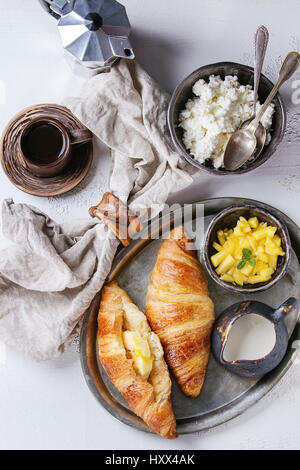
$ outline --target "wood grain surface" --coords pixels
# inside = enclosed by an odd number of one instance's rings
[[[86,175],[90,167],[93,156],[93,147],[92,142],[74,145],[72,149],[72,156],[70,164],[58,175],[52,177],[44,178],[36,176],[31,173],[23,166],[19,142],[21,132],[24,127],[30,120],[44,117],[53,118],[59,121],[68,129],[72,130],[81,129],[85,126],[65,107],[54,104],[40,104],[25,109],[20,112],[9,122],[4,131],[1,139],[0,148],[0,155],[2,167],[4,171],[12,183],[21,190],[32,195],[43,196],[53,196],[61,194],[71,190],[81,182]]]
[[[142,225],[137,216],[131,213],[126,205],[110,192],[106,192],[103,196],[99,204],[90,208],[89,212],[92,217],[96,217],[108,226],[119,239],[124,246],[128,246],[132,237],[136,232],[140,232],[142,228]]]

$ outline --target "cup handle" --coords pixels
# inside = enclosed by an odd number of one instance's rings
[[[70,130],[71,144],[80,144],[88,142],[92,140],[93,136],[92,132],[85,128],[81,129],[72,129]]]

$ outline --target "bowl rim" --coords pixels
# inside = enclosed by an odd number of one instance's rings
[[[234,66],[246,71],[251,72],[254,76],[254,68],[250,66],[236,62],[227,61],[223,62],[222,61],[210,64],[207,64],[196,69],[184,78],[176,87],[173,92],[168,106],[167,115],[167,123],[172,142],[178,155],[197,168],[211,174],[227,176],[228,175],[232,176],[233,175],[243,174],[256,169],[268,160],[276,151],[284,136],[286,128],[286,110],[284,102],[279,92],[278,91],[273,100],[278,100],[279,109],[282,121],[282,124],[274,147],[271,155],[266,154],[262,158],[261,156],[246,168],[240,168],[234,171],[230,171],[223,169],[210,168],[195,160],[184,147],[178,138],[175,130],[175,126],[172,119],[174,107],[175,107],[178,97],[187,80],[195,76],[195,80],[199,72],[209,67],[219,67]],[[262,73],[261,76],[268,84],[271,88],[275,85],[271,80]]]
[[[210,223],[207,229],[204,240],[203,253],[204,264],[208,273],[213,280],[222,287],[229,291],[237,293],[255,293],[264,291],[272,287],[282,279],[286,273],[290,263],[291,255],[291,242],[288,230],[284,222],[282,222],[276,217],[265,209],[260,208],[254,205],[248,205],[231,206],[224,209],[215,216]],[[229,213],[242,209],[254,209],[274,220],[277,226],[280,227],[285,236],[286,248],[285,259],[281,271],[274,277],[258,286],[254,284],[253,287],[236,286],[221,280],[215,271],[211,264],[208,253],[208,243],[216,223]]]

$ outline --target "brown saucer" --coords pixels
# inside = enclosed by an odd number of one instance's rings
[[[28,121],[36,118],[47,117],[51,117],[60,121],[69,129],[75,129],[83,127],[82,123],[65,107],[53,104],[40,104],[25,109],[16,115],[8,124],[3,132],[0,144],[0,155],[2,167],[9,179],[16,187],[25,192],[33,195],[42,196],[53,196],[62,194],[72,189],[80,183],[86,175],[91,165],[93,156],[93,147],[92,142],[74,146],[74,156],[66,169],[60,174],[56,176],[47,178],[36,177],[23,167],[19,151],[19,147],[18,143],[21,131]]]

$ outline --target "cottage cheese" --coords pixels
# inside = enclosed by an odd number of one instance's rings
[[[201,163],[208,159],[211,159],[214,167],[219,168],[223,166],[223,159],[226,146],[229,139],[233,132],[239,128],[242,122],[248,119],[252,116],[253,106],[253,91],[250,85],[241,85],[238,81],[237,76],[226,76],[224,80],[218,76],[210,75],[208,84],[204,79],[198,80],[193,87],[194,98],[187,101],[185,109],[180,113],[179,120],[179,126],[184,129],[183,140],[184,144],[194,158]],[[274,105],[270,104],[263,116],[261,121],[267,131],[271,128]],[[266,145],[270,140],[270,134],[268,131]],[[257,100],[257,112],[261,106]]]

